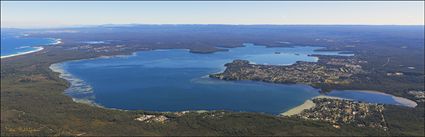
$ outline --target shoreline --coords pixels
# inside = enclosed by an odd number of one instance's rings
[[[310,109],[316,106],[316,104],[310,99],[307,100],[302,104],[293,108],[292,108],[289,110],[285,112],[279,114],[279,115],[284,116],[292,116],[298,114],[307,109]]]
[[[409,107],[414,108],[418,105],[416,102],[406,98],[394,96],[391,97],[397,102],[404,105],[405,106]]]
[[[370,93],[374,94],[387,95],[391,95],[389,94],[385,94],[387,93],[372,90],[344,90],[347,91],[352,91],[357,92]]]
[[[283,112],[278,115],[283,116],[290,116],[298,114],[305,110],[312,108],[316,105],[312,100],[318,98],[338,99],[343,100],[353,100],[339,97],[336,97],[324,95],[320,95],[318,96],[317,96],[307,100],[302,104],[294,107],[287,111]],[[399,103],[403,106],[407,107],[411,107],[413,108],[417,106],[417,103],[409,99],[388,94],[381,92],[369,90],[353,90],[351,91],[363,92],[379,94],[384,95],[388,95],[392,97],[395,101]]]
[[[41,46],[33,46],[35,47],[31,47],[36,49],[24,52],[19,52],[15,54],[8,55],[2,56],[0,58],[2,59],[18,56],[28,54],[38,52],[43,50],[44,48]],[[43,44],[46,46],[51,45],[55,45],[62,44],[62,43],[61,39],[54,39],[56,40],[52,43],[47,44]]]
[[[415,101],[402,97],[400,97],[393,95],[382,92],[371,90],[348,90],[351,91],[367,93],[378,94],[382,95],[391,96],[392,99],[400,104],[400,105],[408,107],[412,107],[413,108],[417,106],[417,103]]]
[[[93,94],[93,90],[91,86],[86,83],[82,80],[76,77],[70,73],[64,68],[62,63],[54,63],[49,66],[49,69],[54,72],[59,73],[59,75],[58,77],[65,80],[69,83],[70,86],[66,89],[65,89],[63,93],[66,95],[68,93],[67,97],[68,96],[71,97],[72,100],[77,103],[87,104],[93,106],[104,108],[106,108],[94,102],[94,100],[88,98],[93,98],[94,96],[89,94]],[[80,94],[85,94],[89,96],[82,98],[75,98],[69,93]]]
[[[349,99],[338,97],[323,95],[318,95],[320,96],[316,96],[311,99],[317,99],[315,98],[319,99],[323,98],[332,99],[348,100],[352,100],[350,99]]]
[[[23,52],[19,52],[15,54],[8,55],[2,56],[0,58],[3,59],[11,57],[15,57],[16,56],[28,54],[38,52],[44,49],[43,47],[32,47],[36,49],[34,50]]]
[[[316,104],[311,100],[318,98],[323,98],[334,99],[345,100],[349,100],[351,99],[347,99],[338,97],[329,96],[325,95],[320,95],[313,97],[310,99],[306,100],[303,104],[296,106],[292,108],[287,111],[283,112],[278,115],[283,116],[292,116],[300,113],[305,110],[310,109],[316,106]]]

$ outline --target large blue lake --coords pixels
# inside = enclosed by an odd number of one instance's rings
[[[61,72],[61,76],[71,82],[71,87],[65,92],[77,101],[91,102],[105,107],[132,110],[169,111],[198,110],[223,110],[257,112],[276,114],[286,111],[302,103],[306,100],[319,95],[318,90],[306,85],[273,84],[269,83],[246,81],[226,81],[207,78],[208,74],[220,72],[225,69],[224,64],[236,59],[244,59],[259,64],[289,65],[299,61],[317,61],[317,57],[307,56],[312,54],[329,55],[350,55],[336,52],[322,52],[314,51],[320,47],[268,48],[246,43],[244,47],[232,48],[227,52],[217,52],[210,54],[195,54],[183,49],[163,50],[158,50],[138,52],[131,56],[121,56],[72,61],[51,65],[52,70]]]

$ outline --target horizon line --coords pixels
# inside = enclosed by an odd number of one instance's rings
[[[1,29],[51,29],[72,28],[77,28],[92,27],[113,26],[129,27],[133,26],[142,25],[213,25],[234,26],[268,26],[266,25],[273,26],[425,26],[425,24],[231,24],[219,23],[215,24],[201,23],[163,23],[165,24],[157,23],[129,23],[127,24],[106,24],[86,25],[65,25],[61,26],[43,27],[6,27],[0,26]]]

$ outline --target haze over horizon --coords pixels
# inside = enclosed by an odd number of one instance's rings
[[[163,1],[159,2],[97,2],[93,1],[89,2],[21,2],[1,1],[1,28],[47,28],[112,24],[218,24],[241,25],[347,25],[424,25],[424,2],[314,2],[290,2],[286,1],[282,2],[238,2],[234,1],[230,2],[215,1],[199,2],[167,2]]]

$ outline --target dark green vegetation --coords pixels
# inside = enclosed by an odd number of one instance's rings
[[[343,50],[355,53],[357,58],[369,62],[362,68],[372,73],[365,75],[363,83],[340,86],[327,86],[331,88],[376,90],[408,98],[413,97],[406,93],[410,90],[424,90],[424,26],[219,26],[194,26],[190,25],[174,26],[151,26],[118,27],[109,28],[103,27],[71,29],[79,33],[32,33],[33,37],[53,37],[63,39],[64,45],[47,47],[41,52],[1,60],[1,135],[172,135],[339,135],[395,135],[424,136],[424,103],[418,103],[417,108],[410,108],[394,106],[385,106],[384,113],[388,126],[388,132],[380,129],[355,127],[350,125],[342,125],[340,129],[333,128],[331,124],[324,122],[304,120],[295,118],[279,117],[255,113],[243,113],[227,112],[219,117],[210,117],[220,112],[196,113],[191,113],[181,116],[151,112],[110,110],[73,102],[71,98],[63,94],[69,83],[60,78],[48,68],[50,64],[70,60],[89,58],[108,55],[129,54],[135,51],[163,48],[187,48],[194,52],[206,53],[221,50],[219,47],[237,47],[243,43],[248,42],[270,46],[310,45],[327,47],[327,50]],[[138,115],[143,113],[158,114],[166,115],[170,119],[164,123],[146,123],[134,120]],[[100,41],[112,40],[110,43],[86,46],[78,41]],[[387,76],[387,73],[402,72],[403,76]],[[293,44],[284,44],[280,42],[289,42]],[[416,67],[411,69],[406,67]]]

